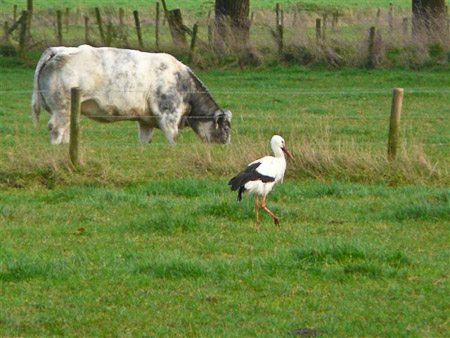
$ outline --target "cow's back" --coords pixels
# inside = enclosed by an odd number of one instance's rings
[[[149,101],[154,93],[161,89],[172,92],[176,89],[180,73],[186,73],[186,66],[167,53],[147,53],[131,50],[105,47],[99,48],[83,45],[76,48],[60,47],[52,58],[43,68],[39,76],[40,90],[48,93],[44,99],[51,109],[64,110],[70,100],[70,89],[78,86],[81,90],[82,112],[89,116],[137,116],[150,114]]]

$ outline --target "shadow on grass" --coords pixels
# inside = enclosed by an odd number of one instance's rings
[[[446,193],[443,193],[439,195],[428,196],[428,198],[413,202],[409,204],[397,204],[392,207],[390,211],[386,212],[382,215],[382,220],[393,220],[397,221],[414,220],[450,220],[450,192]]]
[[[299,261],[303,269],[313,272],[314,274],[326,276],[330,278],[336,278],[341,279],[346,276],[364,276],[373,279],[377,279],[401,277],[406,273],[406,268],[412,265],[411,260],[402,252],[383,249],[374,249],[351,243],[327,243],[322,242],[312,248],[293,249],[293,256]]]

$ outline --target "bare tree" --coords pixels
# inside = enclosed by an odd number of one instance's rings
[[[249,39],[250,22],[249,18],[250,0],[215,0],[215,15],[216,37],[216,41],[219,46],[224,44],[231,45],[234,47],[247,46]]]

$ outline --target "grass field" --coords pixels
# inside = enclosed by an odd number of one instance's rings
[[[234,111],[232,145],[203,146],[191,130],[182,130],[177,147],[168,145],[158,130],[151,145],[139,145],[135,125],[127,122],[104,125],[81,118],[83,168],[74,171],[68,165],[67,146],[50,146],[46,129],[48,115],[43,111],[38,130],[31,127],[30,106],[34,58],[27,65],[5,57],[1,61],[0,124],[0,222],[1,254],[0,277],[2,293],[0,327],[3,336],[163,336],[284,337],[288,332],[303,327],[322,330],[321,337],[376,336],[446,337],[449,324],[449,255],[450,195],[449,188],[450,142],[450,73],[446,68],[417,72],[406,70],[331,70],[300,67],[274,67],[239,70],[212,70],[198,73],[221,106]],[[260,233],[254,230],[253,198],[246,196],[241,204],[226,185],[227,179],[254,158],[269,153],[269,137],[276,132],[284,136],[296,160],[289,162],[286,180],[269,195],[268,204],[280,217],[282,229],[276,229],[268,215],[263,215]],[[399,160],[392,164],[385,160],[387,128],[393,87],[405,87]],[[204,158],[210,152],[211,162]]]

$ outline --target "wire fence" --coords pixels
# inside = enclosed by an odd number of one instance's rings
[[[288,91],[254,91],[240,90],[236,91],[230,90],[225,91],[215,90],[214,94],[251,95],[278,95],[282,94],[289,95],[317,95],[324,96],[337,95],[342,96],[365,95],[392,95],[392,90],[380,90],[358,91],[294,91],[296,90]],[[90,90],[89,93],[142,93],[157,92],[153,90],[137,90],[117,89],[115,90]],[[410,90],[406,89],[405,94],[450,94],[450,90],[434,90],[412,89]],[[46,93],[49,91],[39,90],[35,91],[31,90],[0,90],[0,95],[6,95],[12,93],[25,93],[30,95],[34,92],[39,93]],[[177,91],[181,94],[210,94],[210,91]]]

